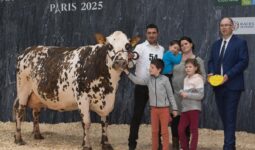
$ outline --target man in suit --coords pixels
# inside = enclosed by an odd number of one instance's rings
[[[222,37],[218,40],[212,45],[211,54],[210,58],[208,62],[208,77],[217,74],[224,76],[224,81],[220,86],[214,87],[215,97],[217,106],[221,119],[223,123],[224,131],[224,143],[223,150],[235,150],[235,140],[236,118],[238,105],[241,93],[244,89],[244,78],[243,71],[247,68],[249,60],[248,49],[246,41],[233,34],[234,27],[233,20],[226,17],[220,20],[220,32]]]

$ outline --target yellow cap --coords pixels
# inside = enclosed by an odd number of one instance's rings
[[[224,80],[224,77],[221,75],[212,75],[214,76],[210,76],[208,80],[209,80],[209,83],[213,86],[218,86],[222,84]]]

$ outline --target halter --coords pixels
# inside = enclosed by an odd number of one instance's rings
[[[113,46],[109,43],[106,44],[108,52],[107,54],[112,61],[115,62],[115,61],[119,55],[120,53],[124,53],[127,52],[128,54],[132,54],[133,56],[131,60],[128,61],[134,60],[137,60],[139,58],[139,54],[136,52],[132,51],[130,46],[132,45],[127,45],[125,46],[127,50],[123,50],[123,49],[120,51],[116,52],[113,50]],[[110,53],[114,53],[113,54],[111,57]]]
[[[124,50],[123,50],[116,52],[114,50],[110,50],[108,53],[108,55],[113,62],[115,62],[116,61],[118,56],[122,53],[128,52],[127,53],[129,52]],[[113,53],[113,56],[110,55],[110,53]]]

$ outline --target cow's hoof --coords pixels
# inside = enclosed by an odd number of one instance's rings
[[[90,147],[83,147],[83,150],[92,150],[92,148]]]
[[[40,134],[34,134],[34,139],[39,140],[41,140],[45,138]]]
[[[18,145],[25,145],[27,143],[25,142],[24,142],[22,138],[17,139],[15,135],[14,136],[15,140],[14,143]]]
[[[111,144],[102,144],[102,150],[113,150],[113,146],[112,148]]]

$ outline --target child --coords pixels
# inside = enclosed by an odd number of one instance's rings
[[[172,40],[169,45],[169,49],[164,53],[163,58],[163,59],[165,66],[163,70],[163,74],[168,77],[171,84],[173,90],[172,81],[173,71],[174,65],[178,64],[180,63],[182,59],[182,55],[180,51],[180,42],[177,40]],[[174,149],[179,149],[178,146],[179,146],[178,133],[177,129],[178,127],[179,117],[175,117],[177,118],[173,118],[173,124],[171,124],[172,136],[172,145]],[[171,117],[173,116],[171,111]],[[161,141],[161,139],[158,140]],[[175,129],[177,130],[174,130]]]
[[[163,59],[165,66],[163,70],[163,74],[165,75],[169,78],[170,82],[171,82],[173,67],[175,64],[179,64],[181,62],[182,56],[180,51],[179,53],[180,47],[180,45],[178,40],[174,40],[170,42],[169,49],[168,51],[164,53],[163,58]]]
[[[158,140],[159,136],[158,138],[159,125],[160,123],[161,130],[161,134],[163,138],[163,150],[169,150],[169,140],[168,125],[170,116],[169,115],[169,105],[171,104],[174,111],[173,112],[174,116],[176,116],[178,112],[177,111],[177,107],[172,91],[170,83],[167,77],[163,75],[160,74],[164,66],[164,62],[160,59],[153,59],[151,62],[149,71],[151,76],[146,80],[143,80],[139,78],[130,73],[126,70],[124,70],[127,75],[128,73],[128,76],[134,83],[143,85],[147,85],[149,90],[149,100],[151,109],[151,113],[152,135],[152,150],[157,150],[159,145]]]
[[[199,118],[199,114],[201,110],[201,101],[204,95],[204,83],[203,78],[200,71],[200,67],[196,59],[187,59],[185,63],[185,71],[187,75],[184,80],[184,88],[179,93],[182,98],[182,107],[178,129],[179,139],[180,139],[181,147],[184,150],[195,150],[197,149],[198,139],[198,130]],[[186,136],[186,134],[185,129],[189,126],[190,128],[190,132],[192,136],[190,147]]]

